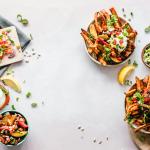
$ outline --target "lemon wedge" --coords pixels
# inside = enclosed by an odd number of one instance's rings
[[[124,84],[126,79],[130,74],[133,70],[135,70],[136,67],[133,65],[128,65],[126,66],[125,66],[119,71],[118,76],[118,81],[122,86]]]
[[[17,80],[15,79],[11,76],[3,76],[2,78],[1,76],[1,80],[5,83],[4,84],[10,87],[14,90],[19,93],[21,92],[21,87]]]

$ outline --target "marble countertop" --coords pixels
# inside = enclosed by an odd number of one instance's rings
[[[30,54],[34,48],[36,54],[42,55],[38,60],[37,56],[24,58],[30,63],[21,63],[12,66],[15,78],[22,84],[22,93],[18,94],[10,89],[11,101],[10,106],[6,107],[5,110],[11,109],[11,104],[14,104],[17,110],[25,115],[28,119],[30,127],[29,136],[22,146],[13,150],[113,150],[137,150],[130,138],[126,124],[123,119],[124,117],[124,93],[128,87],[122,87],[117,82],[117,73],[122,66],[111,68],[105,68],[98,66],[90,60],[85,51],[85,46],[80,34],[81,27],[86,28],[88,24],[93,18],[94,12],[102,9],[106,9],[112,6],[116,7],[119,15],[123,16],[121,9],[124,8],[129,20],[131,11],[135,14],[131,22],[133,27],[138,33],[136,47],[134,54],[131,59],[138,61],[138,67],[130,77],[133,82],[136,75],[142,78],[149,73],[149,69],[142,64],[141,57],[142,48],[150,41],[150,34],[145,34],[144,28],[150,24],[149,0],[125,0],[127,1],[113,0],[77,0],[73,1],[69,0],[6,0],[4,1],[0,0],[1,8],[1,14],[12,22],[28,35],[31,33],[33,37],[33,40],[26,50]],[[21,14],[29,20],[29,25],[25,27],[18,23],[16,18],[17,14]],[[38,108],[31,108],[31,102],[38,102]],[[24,95],[31,90],[32,96],[29,100]],[[19,103],[15,101],[16,97],[20,97]],[[9,148],[0,146],[0,148],[5,150]]]

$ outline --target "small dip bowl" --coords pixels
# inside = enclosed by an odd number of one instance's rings
[[[8,144],[3,144],[1,141],[0,143],[5,146],[10,147],[17,147],[23,143],[26,139],[29,131],[29,127],[28,126],[27,133],[25,136],[21,137],[21,139],[19,143],[15,145],[14,143],[14,145]],[[24,115],[23,116],[20,112],[9,110],[11,111],[5,111],[1,113],[1,115],[8,114],[6,113],[15,114],[20,114],[25,120],[26,125],[28,125],[28,124],[27,120]]]
[[[144,58],[145,51],[149,49],[150,47],[150,43],[148,44],[143,48],[141,56],[142,60],[146,67],[147,66],[149,68],[150,68],[150,64],[147,63]],[[149,57],[150,59],[150,54]]]

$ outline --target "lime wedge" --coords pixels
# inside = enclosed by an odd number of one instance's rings
[[[11,76],[4,76],[0,79],[4,82],[4,84],[10,87],[14,90],[19,93],[21,92],[21,87],[17,80],[15,79]]]

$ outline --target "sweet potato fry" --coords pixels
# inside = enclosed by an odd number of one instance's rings
[[[100,58],[99,56],[98,61],[105,66],[107,64],[103,58],[101,56]]]
[[[141,88],[141,81],[137,76],[136,78],[136,82],[137,90],[139,91],[143,90]]]
[[[133,90],[130,90],[124,94],[128,97],[131,96],[136,92],[136,89],[131,89]]]
[[[118,21],[114,24],[115,26],[115,28],[120,28],[121,24],[120,18],[119,17],[114,7],[110,8],[110,13],[111,11],[112,15],[116,16],[116,17]]]
[[[147,89],[150,90],[150,76],[148,76]]]
[[[82,36],[86,42],[87,42],[88,46],[92,46],[93,44],[93,43],[89,37],[88,38],[88,33],[83,29],[80,30],[82,31],[81,34]]]
[[[97,32],[94,24],[90,24],[90,25],[89,29],[91,34],[93,35],[96,40],[97,36]]]
[[[101,23],[101,27],[103,31],[106,31],[107,29],[107,24],[106,19],[101,11],[99,12]]]
[[[94,21],[96,22],[94,22],[96,30],[98,33],[98,34],[102,32],[102,29],[98,21],[99,15],[99,14],[100,13],[96,12],[94,17]]]

